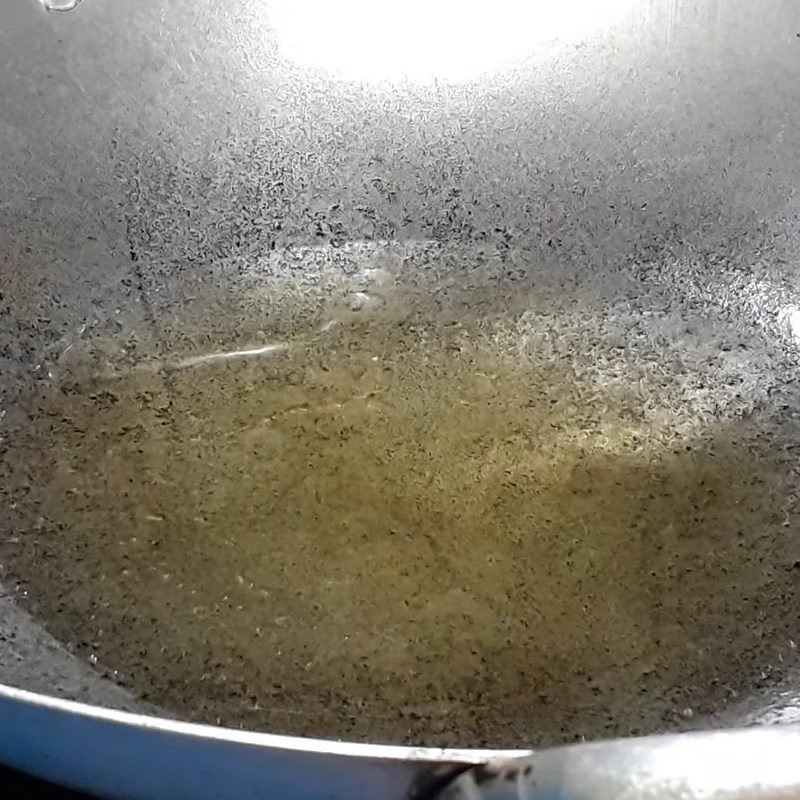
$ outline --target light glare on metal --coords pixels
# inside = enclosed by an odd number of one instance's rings
[[[402,3],[376,3],[369,0],[271,0],[264,8],[283,56],[298,65],[315,68],[340,78],[365,82],[438,80],[462,82],[496,70],[536,51],[549,42],[578,42],[599,29],[612,26],[632,4],[633,0],[501,0],[490,3],[476,0],[406,0]]]

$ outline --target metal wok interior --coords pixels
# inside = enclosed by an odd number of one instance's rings
[[[800,168],[800,9],[788,0],[606,0],[545,3],[174,2],[170,0],[51,2],[19,0],[0,13],[0,683],[105,705],[279,733],[434,746],[529,747],[589,739],[796,718],[800,561],[798,181]]]

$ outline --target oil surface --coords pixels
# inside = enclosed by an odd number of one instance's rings
[[[8,510],[3,560],[52,631],[92,661],[160,705],[193,718],[303,734],[440,744],[516,745],[669,728],[716,709],[758,683],[788,648],[798,612],[795,563],[783,541],[788,501],[784,449],[765,438],[757,417],[705,424],[690,434],[630,386],[602,387],[569,367],[495,353],[463,326],[402,326],[374,321],[368,326],[348,323],[249,358],[187,361],[180,370],[146,362],[108,370],[78,356],[9,417],[3,480]]]

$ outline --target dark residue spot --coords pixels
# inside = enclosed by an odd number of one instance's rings
[[[473,770],[473,778],[477,786],[483,785],[496,778],[497,774],[496,770],[491,766],[487,764],[482,764],[476,766]]]

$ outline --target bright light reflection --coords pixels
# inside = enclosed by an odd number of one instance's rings
[[[548,42],[578,42],[594,31],[612,26],[636,0],[445,0],[404,0],[394,3],[378,0],[271,0],[267,7],[270,23],[283,56],[299,65],[317,68],[342,78],[360,81],[425,81],[433,79],[461,82],[498,69],[523,56],[535,52]]]
[[[791,335],[796,341],[800,341],[800,309],[796,307],[790,307],[785,309],[783,315]]]
[[[796,788],[800,774],[798,763],[798,739],[796,734],[782,732],[777,728],[725,733],[710,733],[701,737],[691,736],[673,739],[668,743],[651,745],[652,750],[642,747],[641,757],[634,761],[639,784],[633,794],[640,796],[684,797],[698,799],[763,797],[761,798],[797,798]],[[654,788],[649,792],[647,783]]]

